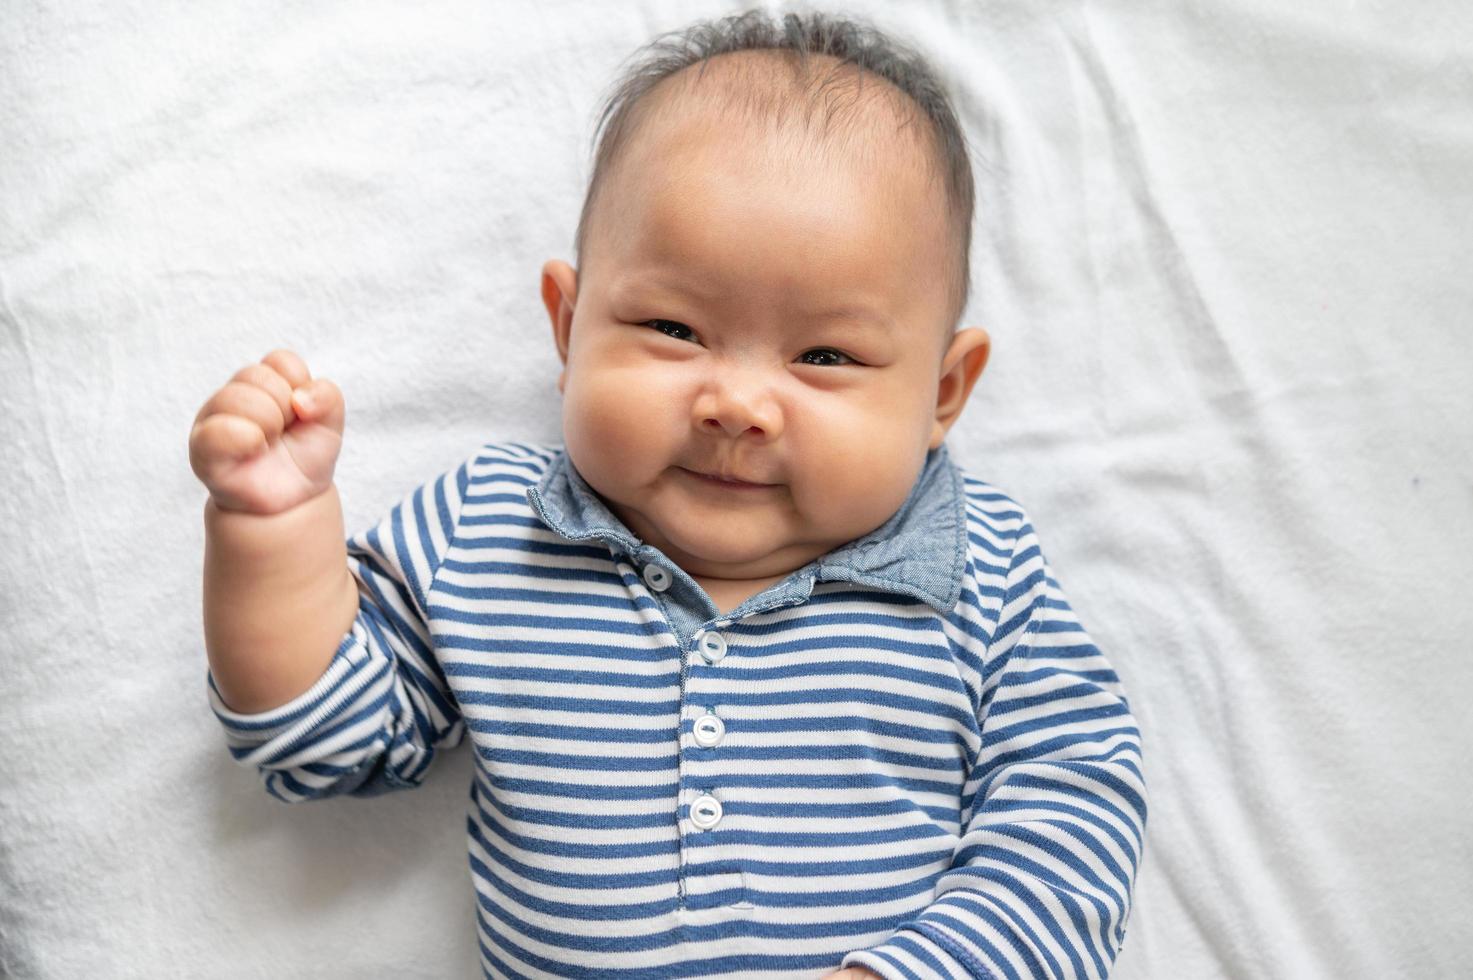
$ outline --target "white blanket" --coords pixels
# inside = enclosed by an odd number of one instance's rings
[[[977,157],[974,298],[965,321],[992,331],[995,357],[949,441],[957,460],[1027,504],[1079,614],[1121,673],[1144,731],[1151,808],[1147,848],[1118,978],[1473,976],[1468,702],[1473,690],[1473,9],[1463,0],[1386,3],[970,2],[846,3],[927,50],[952,83]],[[196,409],[234,370],[282,345],[346,391],[350,427],[338,477],[352,529],[378,517],[401,493],[490,438],[559,439],[556,351],[537,290],[541,262],[570,255],[595,110],[620,61],[656,32],[737,8],[727,3],[83,3],[7,6],[0,18],[0,407],[3,411],[0,696],[0,975],[16,977],[474,977],[473,904],[463,845],[469,750],[448,754],[417,792],[285,808],[229,757],[207,702],[200,618],[203,492],[187,467],[186,438]]]

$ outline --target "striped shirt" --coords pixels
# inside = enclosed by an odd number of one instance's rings
[[[475,751],[466,829],[483,976],[638,978],[739,977],[816,980],[843,966],[862,965],[887,978],[1106,977],[1120,949],[1142,851],[1146,808],[1139,735],[1117,676],[1078,622],[1042,554],[1027,515],[1011,498],[953,465],[944,446],[931,451],[907,501],[888,522],[722,614],[691,577],[614,517],[557,446],[508,442],[483,445],[467,461],[409,493],[376,526],[348,538],[349,565],[360,587],[359,614],[318,683],[286,705],[253,715],[230,711],[207,676],[210,702],[237,762],[260,769],[268,793],[288,803],[339,795],[370,796],[420,785],[436,754],[469,734]]]

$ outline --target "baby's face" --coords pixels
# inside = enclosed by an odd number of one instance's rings
[[[603,192],[579,274],[560,260],[546,263],[542,289],[562,359],[563,441],[576,469],[629,528],[694,576],[748,581],[782,575],[879,526],[903,504],[931,448],[939,445],[986,361],[988,336],[975,328],[952,335],[946,321],[948,250],[940,191],[927,184],[917,150],[886,150],[869,166],[802,153],[781,157],[775,137],[689,118],[653,122],[637,138]],[[700,474],[724,475],[757,485],[725,485]]]

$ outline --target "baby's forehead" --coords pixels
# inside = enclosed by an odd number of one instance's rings
[[[686,142],[704,137],[770,148],[796,171],[822,172],[853,163],[912,171],[933,168],[934,138],[912,99],[882,77],[831,56],[810,54],[801,66],[788,51],[748,50],[715,56],[674,73],[648,91],[635,109],[623,153],[648,158],[651,150],[662,150],[673,132]]]
[[[933,230],[920,233],[928,253],[932,236],[944,232],[945,192],[927,146],[917,144],[925,125],[906,126],[907,118],[878,88],[886,81],[874,77],[861,84],[850,72],[810,93],[789,75],[768,70],[743,90],[744,76],[730,68],[701,77],[695,65],[669,78],[650,91],[598,193],[604,197],[602,227],[620,241],[662,248],[682,239],[688,228],[715,220],[744,222],[759,213],[799,228],[806,213],[817,226],[851,228],[867,240],[916,243],[919,224]],[[835,97],[844,86],[854,86],[852,97],[827,114],[822,100]]]
[[[915,221],[940,228],[945,207],[944,192],[921,152],[901,147],[880,147],[873,140],[857,147],[747,120],[731,120],[719,107],[716,115],[696,105],[647,123],[627,146],[623,165],[613,170],[604,191],[609,217],[622,228],[621,237],[635,232],[660,239],[689,224],[710,221],[717,200],[724,203],[723,217],[739,221],[756,214],[774,215],[769,205],[794,193],[798,203],[779,208],[784,217],[796,220],[813,201],[812,220],[830,225],[835,213],[863,214],[866,226],[893,241],[911,240]]]

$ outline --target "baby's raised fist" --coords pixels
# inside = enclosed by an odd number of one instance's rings
[[[343,396],[335,383],[323,378],[313,379],[302,359],[290,350],[278,349],[240,370],[207,400],[196,416],[189,438],[191,467],[220,509],[267,515],[283,512],[326,491],[331,486],[333,471],[341,446],[345,412]]]

